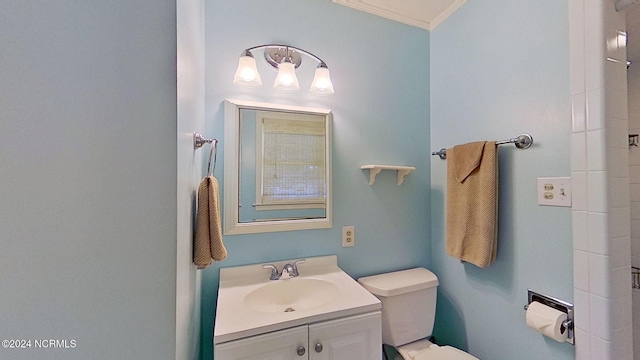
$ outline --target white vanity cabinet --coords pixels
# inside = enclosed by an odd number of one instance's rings
[[[309,324],[219,344],[215,345],[214,354],[214,360],[335,360],[339,359],[362,360],[381,359],[381,315],[380,311],[368,313]]]

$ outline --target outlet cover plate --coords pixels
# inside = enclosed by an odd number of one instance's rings
[[[571,207],[572,203],[571,198],[571,177],[541,177],[537,179],[537,192],[538,204],[544,206],[550,206]]]

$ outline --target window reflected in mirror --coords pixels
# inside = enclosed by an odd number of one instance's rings
[[[325,228],[331,227],[331,167],[330,128],[331,112],[326,109],[321,109],[230,100],[225,101],[225,174],[224,233],[231,234]]]
[[[324,218],[326,214],[326,161],[325,116],[309,114],[295,114],[271,111],[258,111],[250,109],[242,109],[240,115],[241,152],[242,156],[240,194],[239,222],[268,221],[305,218]],[[255,156],[248,156],[255,150]]]

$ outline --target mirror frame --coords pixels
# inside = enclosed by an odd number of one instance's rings
[[[226,99],[224,103],[224,187],[223,234],[228,235],[257,233],[332,228],[332,162],[331,157],[332,149],[331,142],[332,112],[328,109],[276,104],[239,100]],[[250,222],[243,223],[239,222],[239,166],[240,132],[240,113],[241,109],[248,109],[262,111],[272,111],[321,115],[326,118],[326,136],[325,157],[329,166],[326,166],[326,180],[327,187],[326,214],[325,218],[282,220]]]

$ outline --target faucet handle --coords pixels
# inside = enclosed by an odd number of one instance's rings
[[[266,264],[262,265],[263,270],[264,269],[271,269],[270,281],[271,280],[278,280],[280,277],[278,270],[276,266],[272,264]]]
[[[296,261],[292,264],[293,270],[293,274],[294,276],[298,276],[299,274],[297,266],[299,264],[305,263],[306,261],[306,259],[301,259]]]

